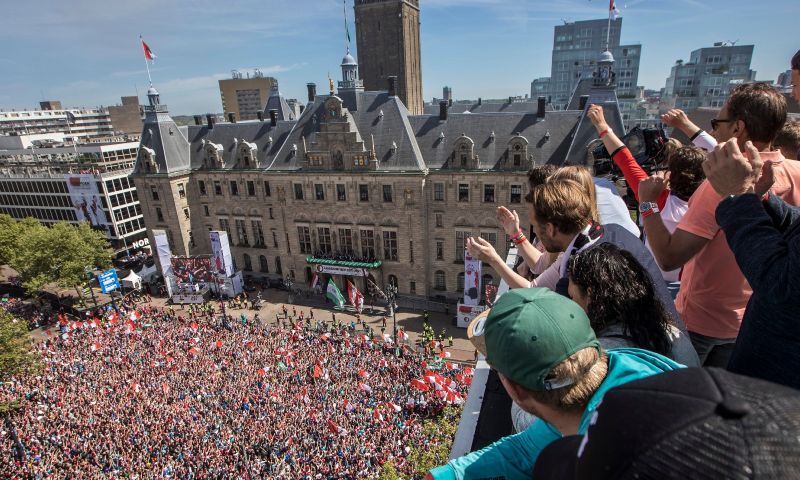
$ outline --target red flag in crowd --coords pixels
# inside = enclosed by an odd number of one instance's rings
[[[372,391],[371,387],[368,385],[364,383],[359,383],[359,389],[368,392],[366,393],[371,393]]]
[[[333,420],[329,419],[327,422],[328,428],[331,433],[339,434],[342,435],[346,435],[347,433],[345,429],[337,425]]]
[[[399,405],[395,404],[392,402],[387,402],[387,407],[392,410],[396,412],[400,412],[401,411],[401,407]]]
[[[100,344],[98,343],[93,343],[90,348],[92,352],[95,352],[101,349],[102,348]]]
[[[429,390],[429,386],[425,383],[425,381],[417,379],[412,379],[411,382],[411,386],[421,391],[427,391]]]
[[[313,377],[316,378],[321,378],[321,377],[323,373],[323,369],[317,364],[314,365],[313,373]]]

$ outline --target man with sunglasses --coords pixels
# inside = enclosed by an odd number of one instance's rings
[[[726,367],[739,331],[744,311],[752,291],[741,271],[715,218],[715,212],[721,198],[706,180],[689,200],[689,208],[674,233],[670,234],[659,215],[650,215],[644,218],[644,227],[654,255],[661,268],[668,270],[682,267],[681,288],[675,304],[686,323],[694,345],[704,365]],[[759,150],[764,161],[772,164],[775,180],[771,191],[790,204],[800,205],[800,164],[785,161],[779,151],[771,151],[772,142],[786,121],[787,104],[784,97],[771,86],[763,84],[747,84],[736,87],[716,118],[712,122],[712,135],[717,142],[721,143],[735,138],[741,149],[749,141]],[[640,202],[656,201],[664,184],[656,184],[640,193]]]

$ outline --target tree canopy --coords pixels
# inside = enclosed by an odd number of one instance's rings
[[[7,381],[11,376],[28,373],[38,368],[38,358],[33,349],[30,335],[25,321],[17,319],[5,310],[0,309],[0,381]],[[0,414],[7,408],[8,404],[0,403]]]
[[[76,226],[65,222],[59,222],[49,228],[32,219],[16,221],[7,215],[0,215],[0,228],[4,233],[0,242],[0,261],[7,264],[19,273],[22,284],[29,293],[36,293],[48,284],[54,282],[60,286],[66,288],[84,284],[87,280],[86,269],[109,268],[112,254],[103,232],[91,228],[88,223],[82,222]]]

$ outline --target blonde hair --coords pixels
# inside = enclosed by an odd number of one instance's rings
[[[531,191],[531,202],[537,221],[540,225],[551,222],[562,234],[577,234],[593,219],[592,204],[586,190],[581,183],[570,179],[554,179],[550,178],[544,185],[539,185]]]
[[[572,380],[572,384],[558,389],[543,391],[527,391],[537,402],[559,409],[584,409],[589,401],[605,379],[608,371],[608,362],[607,355],[594,347],[589,347],[578,351],[555,367],[547,378],[555,383]]]
[[[593,178],[588,168],[580,166],[565,166],[560,168],[552,175],[547,180],[567,179],[576,181],[582,186],[588,195],[591,202],[591,211],[592,219],[600,223],[602,223],[597,206],[597,199],[596,190]]]

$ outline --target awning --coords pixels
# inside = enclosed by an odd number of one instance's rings
[[[306,262],[310,264],[317,264],[339,266],[355,268],[377,269],[382,265],[382,261],[368,262],[346,261],[317,258],[312,256],[306,257]]]

